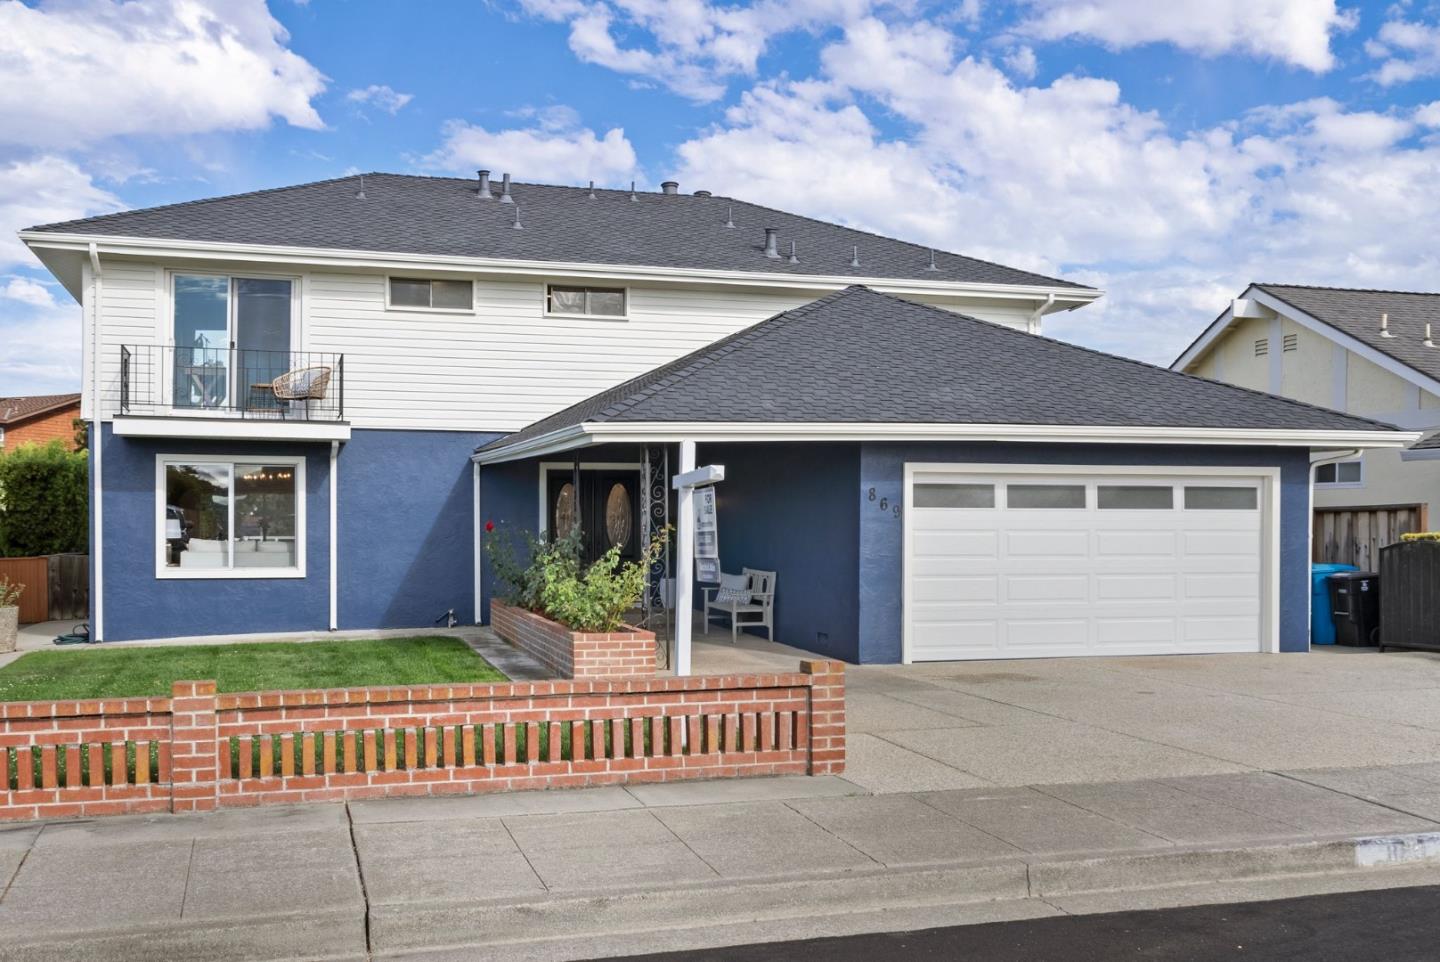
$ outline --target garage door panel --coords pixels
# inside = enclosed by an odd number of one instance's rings
[[[918,509],[911,512],[907,593],[911,657],[916,660],[1259,650],[1264,542],[1261,511],[1186,507],[1180,493],[1189,486],[1208,489],[1237,483],[1179,475],[1077,476],[1061,472],[1017,475],[946,472],[951,481],[989,484],[1008,494],[995,507]],[[1006,507],[1011,486],[1071,486],[1069,504],[1080,504],[1072,495],[1075,484],[1086,487],[1085,507]],[[1101,501],[1096,487],[1126,485],[1175,490],[1171,508],[1116,502],[1116,490],[1107,489],[1108,501]]]

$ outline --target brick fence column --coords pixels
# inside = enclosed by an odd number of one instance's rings
[[[171,778],[171,811],[176,812],[211,811],[217,809],[219,770],[217,732],[217,683],[213,681],[177,681],[172,684],[170,768]]]
[[[839,774],[845,771],[846,749],[845,694],[844,663],[839,661],[803,660],[800,664],[801,673],[812,676],[809,696],[810,706],[809,771],[810,775]]]

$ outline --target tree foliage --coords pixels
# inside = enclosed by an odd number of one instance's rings
[[[88,543],[88,457],[86,453],[67,450],[63,442],[57,440],[45,445],[25,444],[0,454],[0,556],[23,557],[86,551]]]

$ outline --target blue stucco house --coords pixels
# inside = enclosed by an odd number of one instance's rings
[[[697,191],[616,191],[492,181],[485,170],[476,180],[372,174],[30,228],[20,236],[83,307],[84,415],[92,425],[92,628],[101,640],[393,628],[485,621],[493,584],[482,554],[490,525],[541,531],[578,522],[594,555],[615,544],[634,554],[650,525],[683,512],[668,480],[698,463],[725,466],[717,491],[720,569],[777,571],[776,640],[854,662],[1108,654],[1300,650],[1305,647],[1311,465],[1364,448],[1399,448],[1415,437],[1391,426],[1078,348],[1040,336],[1045,316],[1101,297],[1096,289]],[[662,603],[693,596],[689,531],[656,586]]]

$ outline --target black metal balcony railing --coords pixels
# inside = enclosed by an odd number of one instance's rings
[[[106,399],[122,414],[151,415],[203,415],[209,412],[228,417],[339,421],[344,420],[344,355],[331,353],[267,351],[238,348],[210,348],[155,345],[121,345],[118,378],[112,380],[114,395]]]

